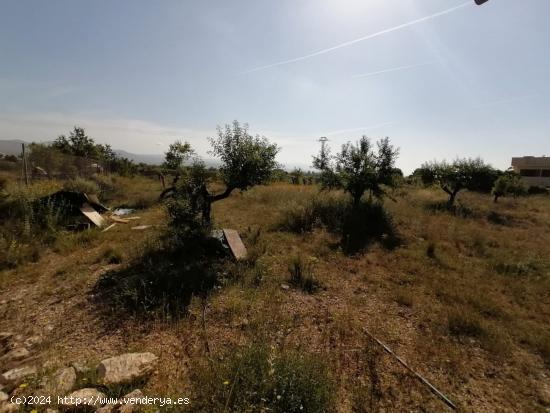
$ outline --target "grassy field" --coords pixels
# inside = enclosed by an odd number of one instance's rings
[[[234,353],[252,351],[250,371],[263,362],[261,349],[308,373],[297,385],[337,412],[414,411],[444,412],[446,408],[429,390],[369,338],[365,329],[382,341],[456,403],[463,412],[544,412],[550,405],[550,230],[550,197],[540,196],[492,201],[490,195],[460,193],[460,206],[453,213],[433,206],[446,199],[442,191],[407,186],[399,190],[395,201],[384,202],[400,242],[391,247],[376,241],[359,253],[348,254],[340,246],[340,236],[317,221],[303,233],[284,226],[293,212],[305,209],[314,197],[339,197],[343,194],[319,195],[318,187],[279,183],[255,188],[214,204],[215,227],[238,229],[252,258],[245,264],[227,264],[232,277],[209,293],[207,300],[193,298],[186,316],[175,319],[168,316],[145,320],[101,306],[94,296],[99,278],[108,271],[123,268],[143,254],[144,249],[166,230],[167,217],[163,206],[154,202],[161,190],[157,181],[141,178],[113,178],[105,183],[104,198],[108,205],[138,207],[139,223],[154,226],[139,232],[122,223],[108,232],[59,233],[54,241],[41,247],[34,260],[0,272],[0,331],[14,331],[24,336],[47,335],[37,357],[47,370],[76,361],[91,364],[106,357],[134,350],[155,352],[161,359],[158,371],[143,390],[150,395],[189,395],[192,411],[205,411],[205,398],[229,398],[228,389],[238,395],[248,389],[232,388],[231,364]],[[30,190],[42,194],[62,186],[56,183],[44,183]],[[304,283],[290,276],[298,266]]]

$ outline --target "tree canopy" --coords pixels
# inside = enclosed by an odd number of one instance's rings
[[[451,164],[445,161],[433,161],[424,163],[418,173],[425,185],[436,184],[449,195],[448,205],[453,206],[457,195],[462,189],[478,190],[488,175],[494,176],[494,169],[480,158],[455,159]]]
[[[217,137],[209,138],[212,147],[211,154],[220,159],[219,175],[225,186],[224,190],[218,194],[211,193],[208,187],[209,177],[203,164],[200,160],[196,159],[183,175],[182,179],[175,188],[168,189],[173,192],[176,198],[184,202],[191,214],[201,212],[203,224],[209,224],[211,219],[211,203],[227,198],[235,190],[245,191],[254,186],[269,182],[272,174],[279,166],[275,159],[279,149],[277,145],[269,142],[265,137],[249,135],[247,125],[242,126],[235,120],[231,125],[227,125],[223,128],[219,127]]]
[[[371,195],[380,198],[386,193],[382,186],[395,186],[395,163],[399,153],[399,149],[394,147],[387,137],[378,141],[375,148],[368,137],[364,136],[354,144],[350,142],[343,145],[340,152],[334,156],[330,156],[330,149],[323,145],[319,154],[313,160],[313,166],[321,171],[321,186],[325,189],[341,188],[352,196],[354,204],[358,205],[363,194],[368,191]]]
[[[169,145],[169,150],[165,154],[165,160],[163,164],[163,168],[171,170],[179,170],[183,165],[184,161],[188,159],[193,153],[190,143],[186,142],[177,141]]]

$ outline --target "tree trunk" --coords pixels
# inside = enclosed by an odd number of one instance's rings
[[[494,203],[497,203],[498,201],[499,195],[495,194],[494,197]]]
[[[455,199],[458,192],[459,191],[454,191],[450,193],[449,201],[448,202],[448,206],[451,207],[454,205]]]
[[[202,190],[204,194],[204,204],[202,214],[202,219],[204,224],[209,225],[211,224],[211,207],[212,203],[229,197],[232,192],[235,188],[231,187],[227,187],[224,192],[214,195],[210,194],[205,186],[203,186]]]

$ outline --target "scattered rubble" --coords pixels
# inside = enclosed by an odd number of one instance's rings
[[[34,366],[25,366],[16,368],[3,372],[0,376],[0,413],[14,413],[19,411],[20,406],[9,402],[11,396],[19,393],[28,387],[34,395],[53,394],[60,396],[66,396],[64,405],[59,407],[64,411],[77,411],[93,409],[101,413],[135,413],[140,407],[140,403],[130,404],[107,405],[102,407],[98,404],[85,404],[76,406],[69,401],[77,398],[89,400],[95,400],[106,397],[102,391],[105,387],[127,385],[146,380],[154,371],[158,360],[157,356],[148,352],[143,353],[128,353],[105,359],[95,367],[95,374],[93,380],[85,382],[87,375],[94,370],[82,363],[74,363],[70,366],[61,367],[50,376],[43,376],[38,386],[38,369]],[[3,331],[0,335],[0,344],[5,347],[22,338]],[[123,397],[127,399],[137,399],[145,396],[140,389],[136,389]],[[44,410],[47,413],[59,413],[54,409],[57,405],[53,404]],[[86,383],[87,387],[78,389],[78,383]]]

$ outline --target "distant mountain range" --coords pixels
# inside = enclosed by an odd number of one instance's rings
[[[137,163],[156,164],[162,163],[164,159],[164,155],[160,154],[135,154],[128,152],[124,150],[114,150],[115,153],[122,157],[127,158]],[[18,139],[12,140],[0,140],[0,153],[7,155],[20,155],[22,151],[22,143],[28,144],[32,143],[30,142]],[[208,160],[206,164],[209,164]]]
[[[28,143],[22,140],[0,140],[0,153],[7,155],[20,155],[22,151],[22,143]]]

